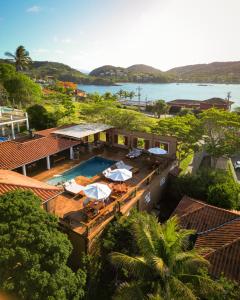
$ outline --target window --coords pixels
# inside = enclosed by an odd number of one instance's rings
[[[158,147],[167,151],[168,153],[169,151],[169,143],[165,142],[157,142],[159,141],[155,142],[155,147]]]
[[[106,132],[100,132],[100,141],[106,142],[107,140],[106,136]]]
[[[142,138],[138,138],[137,141],[137,148],[144,149],[145,143],[144,139]]]
[[[125,145],[125,137],[124,136],[119,134],[118,137],[118,144],[121,145]]]
[[[88,142],[94,142],[94,135],[92,134],[93,135],[89,135],[88,138]]]

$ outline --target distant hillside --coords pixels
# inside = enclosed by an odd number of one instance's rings
[[[138,65],[133,65],[127,68],[127,70],[130,72],[137,73],[141,73],[158,74],[163,72],[161,71],[160,70],[150,66],[142,64],[136,64]]]
[[[97,76],[103,78],[107,78],[112,80],[116,82],[157,82],[161,83],[165,82],[169,82],[170,80],[171,75],[165,74],[161,71],[150,66],[139,64],[137,65],[133,65],[127,68],[117,67],[109,65],[107,65],[97,68],[90,72],[91,77],[92,76]]]
[[[103,78],[97,78],[93,76],[89,76],[77,70],[72,68],[67,65],[61,63],[45,61],[34,61],[30,67],[25,73],[27,73],[30,77],[39,79],[43,79],[48,76],[53,76],[55,79],[63,81],[69,81],[77,83],[87,84],[106,85],[110,85],[114,83],[111,80]],[[0,58],[0,62],[11,63],[9,60],[1,59]]]
[[[194,82],[217,83],[240,83],[240,61],[236,61],[234,62],[215,62],[208,64],[201,64],[191,65],[180,67],[174,68],[166,72],[168,74],[173,77],[175,77],[177,81],[182,82]]]

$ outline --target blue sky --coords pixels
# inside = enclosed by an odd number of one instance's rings
[[[23,44],[29,52],[32,58],[36,60],[46,60],[62,62],[76,68],[89,70],[105,64],[111,64],[125,67],[137,63],[148,64],[163,70],[182,65],[218,61],[239,60],[240,55],[240,40],[238,34],[240,27],[239,15],[240,7],[240,0],[104,0],[0,0],[0,57],[4,57],[4,51],[14,51],[18,45]]]

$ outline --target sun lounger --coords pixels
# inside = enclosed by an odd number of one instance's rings
[[[131,158],[136,158],[138,157],[142,154],[142,150],[138,149],[133,149],[133,150],[129,152],[126,156],[126,157]]]
[[[116,167],[119,169],[126,169],[130,171],[132,168],[133,170],[133,167],[124,163],[123,161],[119,161],[116,163]]]
[[[105,176],[107,176],[108,173],[112,171],[111,168],[108,168],[101,173]]]
[[[69,181],[68,181],[63,184],[65,185],[63,185],[65,190],[70,193],[75,195],[81,192],[84,188],[83,186],[76,183],[74,179]]]

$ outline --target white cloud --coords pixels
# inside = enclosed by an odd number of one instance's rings
[[[40,7],[36,5],[35,5],[31,7],[29,7],[26,11],[26,12],[31,13],[37,13],[41,11],[41,7]]]

